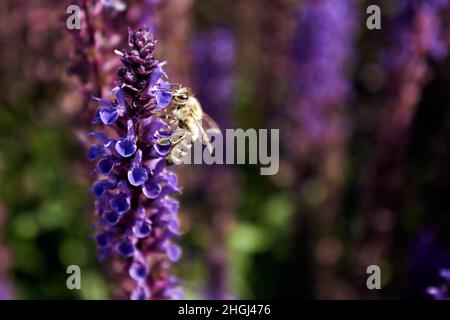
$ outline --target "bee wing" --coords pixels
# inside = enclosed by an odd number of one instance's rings
[[[221,131],[221,130],[218,124],[207,114],[203,112],[202,124],[204,129],[208,131],[220,133]]]
[[[202,143],[206,145],[208,149],[208,150],[211,154],[213,152],[213,148],[207,134],[205,130],[211,130],[215,132],[221,132],[220,128],[219,127],[215,121],[210,117],[207,114],[203,113],[202,121],[201,123],[193,117],[194,121],[199,130],[202,137]],[[206,124],[206,126],[203,125]]]
[[[202,138],[202,143],[206,145],[208,149],[209,152],[212,153],[213,149],[208,137],[204,129],[203,128],[201,123],[197,120],[193,118],[195,124],[199,130],[200,133]]]

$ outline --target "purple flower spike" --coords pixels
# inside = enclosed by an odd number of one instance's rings
[[[123,261],[128,267],[126,275],[136,283],[133,291],[124,286],[124,290],[131,299],[137,300],[150,299],[168,299],[179,296],[180,291],[179,284],[170,273],[171,264],[181,258],[181,249],[174,243],[172,238],[179,235],[179,226],[177,214],[179,206],[177,200],[171,198],[172,194],[179,191],[176,175],[170,171],[165,158],[172,148],[169,139],[172,133],[165,120],[152,112],[167,106],[172,100],[169,84],[164,80],[167,76],[162,69],[164,63],[160,63],[153,55],[155,41],[147,29],[140,29],[129,34],[129,49],[122,50],[119,55],[123,66],[118,72],[118,78],[113,89],[114,101],[110,102],[102,99],[97,99],[101,104],[94,122],[98,124],[115,124],[109,127],[108,136],[100,131],[92,134],[96,144],[91,147],[88,155],[91,160],[98,159],[96,172],[98,176],[91,189],[96,198],[95,204],[97,217],[101,220],[96,224],[96,236],[99,259],[110,255]],[[123,128],[127,128],[126,135]]]

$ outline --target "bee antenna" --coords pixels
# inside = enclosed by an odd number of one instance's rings
[[[179,90],[181,88],[181,84],[179,83],[169,83],[169,84],[171,87],[178,86]]]

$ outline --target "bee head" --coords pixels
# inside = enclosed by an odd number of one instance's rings
[[[188,88],[186,87],[182,87],[182,88],[175,90],[173,94],[173,98],[175,102],[180,103],[185,103],[188,101],[189,97],[193,95],[192,91]]]

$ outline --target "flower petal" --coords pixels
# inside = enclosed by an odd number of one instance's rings
[[[107,189],[111,189],[114,186],[112,182],[108,180],[106,180],[102,179],[104,180],[99,180],[93,183],[91,190],[94,194],[97,198],[98,197],[102,196]]]
[[[157,198],[161,191],[161,187],[156,183],[152,181],[148,181],[150,182],[145,183],[143,188],[142,189],[143,192],[146,197],[150,199],[154,199]]]
[[[134,261],[131,265],[129,269],[129,274],[131,278],[137,281],[143,281],[147,278],[148,274],[149,271],[147,266],[143,263],[138,261]]]
[[[113,210],[121,215],[128,211],[130,208],[130,202],[129,197],[122,193],[120,194],[115,196],[110,200],[110,204]]]
[[[107,247],[109,243],[109,236],[107,232],[101,232],[96,235],[96,241],[99,247],[102,248]]]
[[[170,103],[172,99],[172,93],[171,93],[167,91],[159,91],[156,95],[156,99],[158,107],[162,109],[163,108],[167,107]]]
[[[115,247],[116,252],[120,255],[124,257],[130,257],[134,255],[135,248],[133,244],[127,239],[125,239],[117,244]]]
[[[104,151],[104,147],[102,145],[98,145],[94,144],[90,146],[88,153],[88,160],[91,161],[95,160],[100,156],[102,155]]]
[[[166,249],[166,253],[170,261],[175,262],[179,260],[181,256],[182,252],[180,247],[178,245],[174,244],[169,244]]]
[[[98,169],[101,174],[105,174],[105,175],[109,174],[112,170],[115,164],[115,160],[113,158],[107,157],[109,158],[104,158],[99,161],[98,164]]]
[[[117,224],[118,220],[119,220],[120,216],[117,212],[113,211],[108,211],[104,213],[102,218],[110,225],[114,225]]]
[[[131,300],[146,300],[151,297],[150,290],[145,286],[138,286],[138,287],[134,289],[130,297]]]
[[[151,222],[147,219],[139,219],[134,225],[132,228],[133,233],[136,237],[140,238],[144,238],[151,234]]]
[[[166,141],[168,142],[157,143],[159,144],[154,144],[153,146],[158,155],[163,156],[163,157],[169,154],[170,150],[171,150],[171,146],[170,141]]]
[[[132,167],[128,172],[128,179],[131,185],[135,186],[139,186],[143,184],[147,181],[148,177],[148,176],[147,172],[145,168],[141,166],[137,167]]]
[[[116,151],[123,157],[128,157],[132,156],[137,149],[136,143],[135,143],[134,139],[128,137],[118,140],[115,146]]]
[[[114,123],[117,119],[119,115],[116,108],[115,107],[111,107],[105,108],[107,107],[103,107],[99,109],[99,115],[102,122],[107,125]]]

